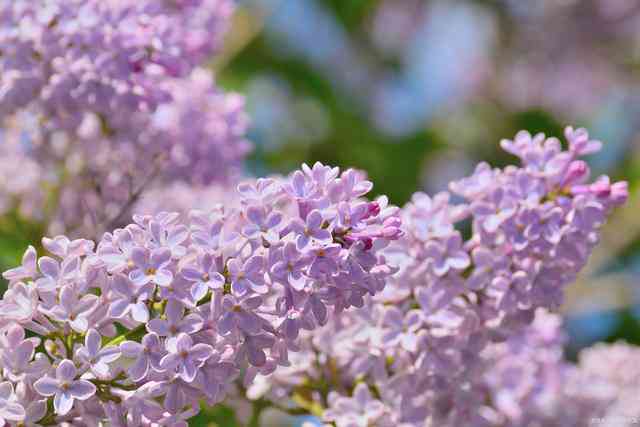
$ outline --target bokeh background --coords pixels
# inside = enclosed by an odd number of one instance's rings
[[[512,137],[520,129],[561,136],[565,125],[588,127],[592,135],[605,143],[603,151],[588,160],[595,174],[605,173],[630,182],[631,201],[613,217],[588,268],[571,289],[564,308],[571,340],[567,352],[571,358],[581,348],[596,341],[624,339],[640,345],[640,219],[638,197],[640,166],[640,0],[241,0],[224,51],[211,66],[221,87],[245,94],[252,123],[249,135],[255,149],[246,167],[250,175],[287,172],[302,163],[318,161],[365,169],[376,185],[375,192],[388,194],[395,204],[404,204],[416,190],[432,193],[446,189],[449,180],[469,174],[480,160],[499,167],[515,160],[499,149],[499,140]],[[38,240],[43,231],[27,223],[7,219],[0,226],[0,266],[4,269],[16,263],[28,242]],[[221,408],[203,413],[193,422],[193,426],[234,426],[232,411]]]

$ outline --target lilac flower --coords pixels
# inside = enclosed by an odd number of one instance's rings
[[[205,296],[209,289],[218,289],[222,288],[226,280],[224,276],[219,271],[218,266],[212,255],[207,253],[199,256],[197,267],[193,266],[184,267],[181,271],[183,277],[190,282],[194,282],[191,291],[194,300],[199,301]]]
[[[282,252],[282,260],[276,262],[271,269],[271,274],[289,284],[296,290],[302,290],[306,284],[306,280],[303,271],[309,265],[309,260],[302,256],[302,253],[297,250],[295,244],[289,241],[285,246]]]
[[[76,380],[77,371],[72,361],[66,359],[61,361],[56,369],[56,377],[54,378],[48,376],[40,379],[34,383],[34,387],[37,392],[44,396],[54,396],[54,408],[56,413],[60,415],[66,415],[73,407],[74,399],[86,400],[92,397],[96,392],[96,388],[94,384],[89,381],[82,379]]]
[[[269,244],[275,243],[279,238],[279,227],[282,221],[282,214],[275,212],[267,215],[265,209],[261,206],[249,206],[247,209],[247,217],[249,224],[242,230],[245,236],[250,239],[260,238]]]
[[[41,272],[44,277],[40,278],[35,282],[38,289],[44,292],[51,292],[57,290],[62,284],[70,282],[78,273],[80,266],[79,258],[75,257],[65,259],[61,266],[55,259],[48,257],[41,257],[38,261],[38,266]]]
[[[432,264],[433,270],[437,276],[443,276],[451,270],[462,270],[469,266],[470,262],[468,254],[462,250],[462,240],[459,234],[452,234],[443,242],[431,241],[426,244],[424,250],[424,254]]]
[[[121,274],[114,274],[111,284],[118,295],[112,301],[109,307],[109,316],[116,318],[121,318],[131,313],[132,318],[136,321],[144,323],[148,322],[149,318],[149,312],[146,301],[151,298],[153,288],[148,284],[137,289],[129,280],[127,277]]]
[[[173,258],[176,258],[184,256],[186,252],[186,247],[182,245],[188,237],[188,229],[184,226],[171,227],[167,229],[163,225],[156,221],[152,221],[149,225],[150,232],[156,244],[160,247],[169,249]]]
[[[173,278],[173,274],[168,267],[171,262],[171,251],[163,248],[156,249],[151,252],[145,249],[139,248],[134,248],[131,253],[132,259],[136,268],[129,273],[130,280],[137,286],[142,286],[148,283],[153,283],[163,287],[169,286]]]
[[[168,301],[165,312],[166,316],[166,320],[157,318],[151,320],[147,325],[148,330],[160,336],[175,337],[181,333],[192,334],[200,330],[203,325],[203,320],[201,316],[195,313],[184,315],[184,306],[178,301],[173,299]]]
[[[60,303],[49,310],[45,310],[55,319],[62,322],[68,322],[71,327],[78,332],[84,333],[87,329],[89,324],[89,317],[91,313],[96,307],[98,303],[98,298],[94,295],[85,295],[80,297],[77,291],[67,284],[60,290],[59,295]]]
[[[160,361],[163,350],[158,335],[152,333],[148,333],[142,339],[140,344],[134,341],[126,341],[120,344],[120,350],[122,355],[129,358],[135,358],[134,364],[129,367],[128,372],[134,382],[140,381],[146,376],[150,368],[160,370]]]
[[[385,334],[383,338],[384,345],[392,347],[400,344],[407,352],[416,352],[418,345],[418,339],[416,334],[420,329],[423,324],[423,316],[421,310],[413,310],[404,315],[402,311],[395,307],[391,307],[384,313],[383,326],[385,329]]]
[[[209,345],[200,343],[194,345],[193,341],[189,335],[181,333],[175,341],[171,341],[168,347],[169,354],[163,357],[160,362],[160,368],[168,370],[177,370],[179,376],[186,382],[192,382],[195,378],[198,370],[211,355],[213,351],[213,347]]]
[[[243,265],[240,260],[236,258],[229,260],[227,267],[229,272],[231,283],[231,288],[234,295],[243,296],[250,290],[260,293],[265,293],[269,290],[264,282],[263,271],[264,259],[260,256],[254,256],[246,260]]]
[[[337,262],[342,250],[341,246],[337,244],[332,244],[323,246],[312,249],[313,259],[309,270],[309,274],[314,277],[318,277],[335,270],[337,266]]]
[[[297,217],[289,224],[288,228],[298,234],[296,241],[297,246],[299,250],[304,249],[313,238],[320,244],[325,244],[331,241],[331,235],[329,231],[322,227],[324,220],[320,211],[314,210],[307,215],[305,222]]]
[[[90,329],[85,336],[85,345],[79,348],[76,352],[77,359],[90,366],[91,370],[99,377],[106,377],[109,372],[109,368],[108,364],[116,360],[120,357],[120,351],[118,347],[110,346],[102,348],[101,335],[94,329]]]
[[[254,313],[254,310],[262,305],[262,298],[258,296],[246,299],[239,302],[233,297],[229,295],[224,295],[222,302],[222,309],[224,313],[219,321],[218,327],[221,334],[225,334],[238,329],[248,334],[256,334],[261,330],[263,322],[261,318]]]
[[[110,244],[99,247],[98,252],[100,259],[107,264],[107,270],[111,273],[120,272],[133,265],[132,252],[136,246],[130,231],[126,229],[122,229],[113,234],[113,240]]]

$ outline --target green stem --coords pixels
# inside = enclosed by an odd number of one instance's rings
[[[105,346],[116,346],[129,339],[140,338],[144,334],[145,328],[145,324],[142,324],[122,335],[116,337],[107,343]]]

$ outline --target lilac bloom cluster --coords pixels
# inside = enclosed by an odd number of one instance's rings
[[[103,116],[110,126],[118,128],[120,122],[128,122],[131,116],[145,109],[152,111],[169,96],[161,84],[165,78],[185,76],[196,66],[202,63],[218,48],[232,10],[232,3],[225,0],[199,0],[193,1],[65,0],[43,1],[18,0],[4,3],[0,6],[0,44],[4,47],[0,59],[0,114],[6,116],[22,109],[33,109],[44,116],[53,128],[74,130],[80,127],[87,111]]]
[[[250,146],[244,138],[247,121],[242,97],[219,90],[207,71],[201,68],[219,49],[234,7],[233,0],[134,0],[63,0],[43,1],[19,0],[0,3],[0,121],[9,134],[19,134],[18,143],[0,144],[1,170],[12,170],[12,159],[19,157],[35,162],[41,167],[30,169],[29,180],[15,179],[0,183],[1,192],[12,193],[16,183],[30,185],[7,208],[18,207],[22,215],[41,214],[52,231],[85,235],[123,225],[133,200],[154,183],[179,181],[202,185],[234,179]],[[37,199],[42,200],[35,210],[30,204]],[[49,193],[42,197],[42,187]]]
[[[280,179],[260,179],[238,185],[237,207],[217,206],[211,212],[193,211],[186,218],[170,213],[134,216],[134,223],[105,234],[98,242],[61,236],[41,242],[50,255],[39,257],[32,246],[25,252],[22,265],[3,273],[10,286],[0,303],[0,354],[3,369],[0,384],[0,418],[25,425],[102,425],[106,421],[113,426],[186,426],[186,420],[198,412],[201,399],[212,405],[223,400],[241,374],[248,385],[257,374],[266,375],[290,363],[288,353],[298,351],[298,336],[327,323],[330,318],[351,306],[362,306],[366,297],[382,290],[388,277],[396,271],[381,252],[389,243],[401,237],[398,209],[388,205],[385,196],[372,201],[363,198],[373,186],[356,170],[343,171],[317,163]]]
[[[563,354],[563,348],[566,338],[562,330],[562,320],[559,316],[540,310],[531,324],[519,333],[511,336],[505,342],[492,344],[482,354],[484,361],[484,374],[478,378],[475,388],[484,392],[486,397],[482,411],[485,416],[485,426],[522,427],[531,426],[550,427],[574,426],[579,427],[593,425],[595,420],[606,420],[607,414],[615,408],[616,399],[622,396],[622,389],[614,383],[566,360]]]
[[[466,202],[452,205],[450,193],[444,192],[431,197],[418,192],[401,213],[405,236],[384,251],[385,256],[401,268],[383,291],[365,302],[367,308],[342,314],[324,328],[307,335],[300,357],[316,362],[280,371],[255,383],[250,394],[281,402],[283,397],[292,394],[294,405],[322,416],[339,427],[360,425],[393,426],[425,426],[492,425],[496,411],[483,410],[487,388],[478,385],[485,369],[482,351],[488,346],[517,334],[534,319],[535,311],[541,308],[554,309],[561,305],[565,286],[571,283],[585,264],[598,238],[600,228],[613,208],[627,200],[627,186],[625,182],[613,183],[605,176],[589,182],[589,167],[579,157],[598,150],[601,144],[590,139],[586,130],[566,128],[567,149],[563,150],[559,139],[521,132],[514,139],[501,142],[504,149],[520,158],[522,166],[497,169],[481,163],[471,176],[452,183],[451,191]],[[369,410],[375,412],[370,423],[358,424],[355,420],[367,420]],[[459,230],[470,224],[470,236],[466,239]]]

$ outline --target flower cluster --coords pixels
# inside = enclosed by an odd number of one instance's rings
[[[256,374],[266,375],[289,363],[288,352],[297,350],[300,331],[313,330],[350,306],[362,306],[366,296],[380,292],[389,276],[396,271],[381,252],[390,242],[401,237],[398,209],[388,205],[385,196],[371,202],[362,197],[373,187],[358,171],[333,168],[316,163],[281,179],[263,179],[238,185],[238,207],[218,206],[210,212],[192,211],[186,220],[173,213],[134,216],[134,223],[104,235],[97,245],[88,240],[70,240],[62,235],[42,242],[50,255],[38,257],[33,246],[25,252],[22,265],[3,273],[10,285],[0,304],[2,379],[0,386],[0,416],[6,421],[45,425],[68,423],[97,426],[106,419],[113,426],[187,425],[185,420],[197,413],[201,398],[212,404],[220,402],[241,372],[248,384]]]
[[[28,180],[34,195],[26,192],[19,195],[29,201],[16,200],[23,215],[45,216],[52,232],[94,233],[121,224],[134,200],[153,182],[182,180],[191,184],[207,184],[234,178],[250,146],[244,139],[247,122],[242,98],[235,94],[226,94],[217,89],[207,71],[198,67],[218,51],[233,10],[233,0],[196,0],[192,1],[154,0],[64,0],[42,1],[20,0],[0,3],[0,120],[9,133],[18,135],[18,143],[0,144],[3,168],[14,156],[36,161],[41,169]],[[32,210],[30,203],[41,197],[41,187],[50,188],[54,198]],[[3,193],[12,191],[13,180],[0,186]]]
[[[536,309],[556,309],[562,301],[564,287],[573,281],[586,262],[598,238],[598,231],[612,208],[624,202],[627,196],[626,182],[611,183],[606,176],[589,183],[589,167],[579,157],[600,149],[600,142],[590,140],[586,130],[567,128],[568,149],[564,151],[558,139],[521,132],[512,140],[502,141],[503,148],[521,159],[522,165],[495,169],[486,164],[479,165],[473,175],[451,184],[451,191],[466,202],[452,205],[450,192],[430,197],[419,192],[401,212],[406,236],[386,249],[384,255],[400,267],[383,292],[366,300],[366,309],[345,313],[320,330],[308,335],[300,357],[308,362],[276,373],[255,383],[250,394],[254,397],[264,394],[275,401],[293,392],[296,404],[319,414],[318,407],[324,408],[323,417],[339,427],[357,425],[396,426],[423,426],[425,422],[438,426],[493,425],[496,411],[485,409],[486,387],[480,379],[486,369],[482,351],[490,345],[514,335],[533,320]],[[462,230],[470,224],[470,236],[464,239]],[[368,420],[369,424],[358,424],[355,420]]]
[[[559,316],[540,310],[531,324],[519,333],[511,336],[507,341],[489,346],[483,354],[485,368],[484,374],[474,386],[485,391],[486,400],[483,409],[485,414],[491,416],[489,425],[511,427],[537,426],[552,427],[593,425],[594,420],[605,418],[621,391],[620,387],[598,375],[594,375],[564,359],[563,348],[566,339],[562,329],[562,320]]]
[[[220,0],[174,1],[65,0],[43,1],[17,0],[0,5],[0,44],[4,47],[0,61],[1,88],[0,93],[1,115],[7,115],[22,109],[33,108],[44,115],[55,129],[76,129],[81,126],[87,111],[103,116],[113,128],[120,128],[119,123],[129,121],[131,116],[145,109],[152,111],[168,96],[161,84],[164,78],[188,75],[193,67],[200,64],[218,48],[232,10],[232,3]]]

